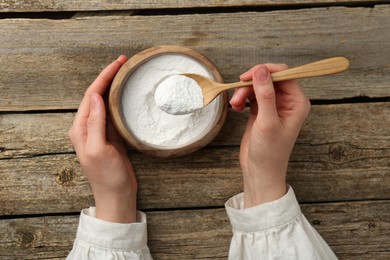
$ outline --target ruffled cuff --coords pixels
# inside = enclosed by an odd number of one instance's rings
[[[256,232],[274,228],[288,223],[294,220],[301,211],[292,188],[290,186],[287,193],[282,197],[274,201],[261,204],[257,206],[245,209],[243,207],[244,203],[243,192],[233,197],[226,202],[225,207],[233,229],[244,232]]]
[[[141,249],[147,247],[147,227],[146,216],[143,212],[137,211],[137,222],[128,224],[107,222],[96,218],[96,207],[91,207],[88,209],[81,210],[81,214],[77,234],[77,240],[91,245],[97,247],[113,250],[120,250],[125,251]]]

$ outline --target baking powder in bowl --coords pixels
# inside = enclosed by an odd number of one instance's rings
[[[122,99],[122,108],[124,120],[129,130],[141,141],[148,144],[163,147],[169,149],[182,147],[188,145],[197,141],[210,131],[213,126],[214,122],[221,112],[220,106],[221,98],[220,96],[207,106],[191,114],[181,115],[171,115],[161,110],[156,104],[154,100],[155,91],[158,85],[169,76],[185,73],[193,73],[202,75],[213,79],[211,72],[200,62],[188,56],[179,54],[164,54],[153,58],[140,65],[132,74],[129,78],[123,90]]]

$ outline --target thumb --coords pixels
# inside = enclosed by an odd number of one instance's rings
[[[253,85],[254,90],[258,106],[258,118],[261,118],[262,123],[267,124],[274,122],[278,119],[278,115],[276,105],[276,96],[274,86],[271,77],[269,69],[264,65],[259,65],[254,68],[252,73]]]
[[[101,96],[96,93],[91,94],[90,107],[90,113],[88,118],[87,127],[87,147],[91,148],[95,147],[95,148],[106,143],[106,113],[103,100]]]

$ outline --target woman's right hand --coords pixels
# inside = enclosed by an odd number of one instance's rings
[[[247,208],[278,199],[286,194],[286,177],[288,161],[294,144],[297,138],[305,119],[308,115],[310,110],[310,102],[301,89],[297,81],[292,80],[273,83],[270,72],[275,72],[287,69],[287,65],[283,64],[266,64],[262,65],[257,65],[240,76],[241,81],[253,80],[253,87],[237,88],[230,102],[234,110],[239,111],[244,110],[247,98],[250,103],[250,114],[244,134],[242,139],[240,151],[240,164],[242,169],[244,182],[244,207]]]

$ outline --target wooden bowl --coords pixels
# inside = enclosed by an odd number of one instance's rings
[[[143,153],[155,156],[166,157],[181,156],[195,151],[206,145],[218,134],[222,127],[226,118],[228,106],[228,97],[226,92],[219,97],[218,113],[209,131],[202,136],[197,140],[181,146],[167,146],[151,144],[138,138],[126,123],[122,106],[122,95],[127,82],[130,77],[140,66],[153,59],[162,55],[171,54],[178,54],[186,56],[194,60],[204,66],[213,77],[215,81],[223,83],[223,79],[220,73],[214,64],[207,58],[201,54],[191,49],[179,46],[159,46],[147,49],[131,57],[122,67],[117,74],[112,83],[109,95],[109,108],[112,118],[114,124],[119,133],[129,145]]]

